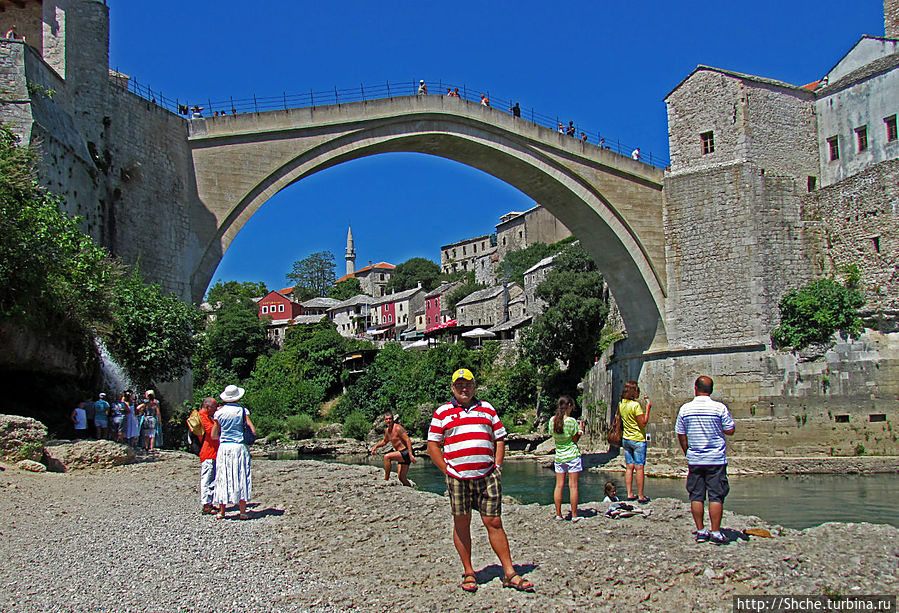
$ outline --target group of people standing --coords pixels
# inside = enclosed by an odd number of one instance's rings
[[[79,402],[70,416],[75,432],[75,439],[95,438],[99,440],[110,440],[136,447],[140,442],[147,451],[151,451],[162,444],[162,421],[159,403],[153,390],[147,390],[139,401],[131,390],[125,390],[118,401],[108,402],[106,393],[100,392],[96,400],[89,399]]]
[[[248,519],[247,506],[252,496],[251,458],[247,446],[249,432],[253,438],[256,432],[247,409],[238,404],[245,392],[244,388],[229,384],[219,396],[219,401],[211,397],[205,398],[198,413],[203,429],[199,456],[201,463],[200,494],[201,514],[212,514],[221,519],[226,518],[226,506],[237,504],[239,512],[238,518],[242,520]]]

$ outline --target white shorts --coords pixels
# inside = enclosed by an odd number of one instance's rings
[[[575,473],[582,472],[582,464],[581,457],[579,456],[576,458],[563,463],[554,462],[554,468],[555,472],[560,474],[569,473]]]

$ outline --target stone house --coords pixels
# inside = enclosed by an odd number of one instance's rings
[[[498,251],[498,260],[503,260],[508,252],[520,250],[539,242],[549,244],[557,242],[572,235],[570,230],[541,205],[538,204],[524,212],[511,211],[500,218],[500,223],[496,225],[496,244]]]
[[[430,330],[439,325],[444,324],[452,318],[452,314],[445,307],[446,297],[458,288],[462,286],[464,282],[445,282],[440,284],[437,288],[427,293],[424,298],[424,317],[422,321],[425,330]]]
[[[371,305],[377,300],[366,294],[358,294],[332,307],[328,311],[329,316],[342,336],[350,338],[363,335],[370,325],[370,315]]]
[[[327,315],[330,309],[338,305],[342,301],[327,297],[316,297],[301,303],[303,310],[303,314],[308,315]]]
[[[335,282],[340,282],[350,278],[357,278],[360,282],[362,292],[377,298],[385,295],[387,285],[392,277],[395,266],[386,262],[381,262],[374,264],[370,263],[369,265],[358,270],[353,273],[348,273]]]
[[[534,316],[542,313],[546,305],[544,301],[536,297],[536,287],[545,279],[547,275],[554,267],[553,263],[558,254],[556,254],[543,259],[533,266],[528,269],[524,273],[524,288],[525,310],[527,315]]]
[[[491,287],[474,292],[459,302],[456,306],[456,318],[459,326],[465,327],[472,326],[489,327],[503,322],[509,319],[508,315],[510,302],[522,294],[523,290],[519,284],[512,282],[505,288],[501,286]]]
[[[396,338],[396,335],[406,330],[410,323],[415,324],[414,314],[424,308],[424,298],[426,291],[419,287],[387,295],[372,303],[371,308],[371,322],[373,327],[384,331],[385,338]]]
[[[495,236],[484,235],[441,246],[441,272],[450,273],[461,271],[475,270],[475,260],[487,254],[490,249],[495,246]]]

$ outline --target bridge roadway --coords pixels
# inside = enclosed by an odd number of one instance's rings
[[[221,258],[240,229],[270,197],[295,182],[321,170],[362,157],[391,152],[415,152],[447,158],[481,170],[513,186],[548,209],[577,236],[596,261],[620,307],[634,349],[665,345],[664,319],[666,290],[665,239],[663,225],[662,170],[494,109],[460,99],[441,96],[406,96],[342,104],[193,119],[189,120],[189,144],[199,198],[216,219],[214,234],[203,237],[203,256],[191,278],[192,294],[202,296]],[[323,213],[311,202],[308,209],[297,213],[312,219]],[[449,215],[451,211],[422,211],[422,215]],[[471,220],[473,233],[482,220]]]

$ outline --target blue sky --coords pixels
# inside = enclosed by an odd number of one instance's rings
[[[110,0],[110,65],[170,97],[202,104],[206,100],[278,95],[419,79],[465,84],[469,89],[490,91],[495,98],[518,100],[525,111],[532,109],[667,157],[667,125],[663,97],[700,63],[800,84],[819,79],[864,34],[883,36],[882,3],[872,0],[846,1],[666,2],[495,2],[368,1],[325,2],[256,0],[207,2]],[[483,173],[451,161],[417,154],[389,154],[353,161],[306,178],[272,197],[237,235],[213,279],[263,281],[271,288],[281,288],[294,261],[316,251],[331,250],[341,276],[347,225],[352,222],[359,268],[370,260],[397,263],[419,256],[438,261],[440,245],[492,231],[500,215],[510,210],[523,210],[534,204],[517,190]]]

